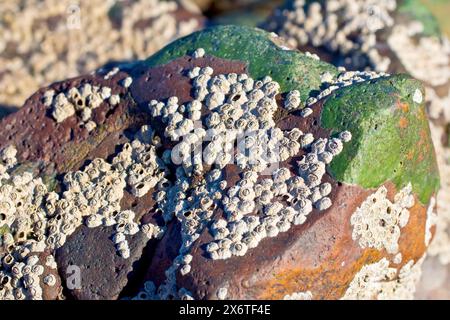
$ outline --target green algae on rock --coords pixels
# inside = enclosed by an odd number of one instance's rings
[[[285,92],[296,89],[300,91],[302,101],[306,101],[311,91],[320,89],[320,75],[326,72],[336,75],[338,70],[331,65],[317,60],[312,57],[276,44],[278,36],[259,29],[234,25],[213,27],[197,32],[173,42],[145,61],[146,66],[152,67],[164,64],[177,58],[190,55],[197,48],[202,48],[210,55],[229,60],[243,61],[247,64],[249,75],[256,79],[262,78],[268,75],[280,84],[281,92]]]
[[[422,203],[427,203],[432,195],[436,193],[439,187],[439,175],[424,106],[422,99],[414,101],[414,94],[422,96],[423,88],[420,82],[405,75],[401,75],[377,79],[371,82],[363,83],[348,87],[335,92],[325,100],[322,115],[322,126],[338,131],[347,130],[352,132],[353,138],[349,147],[333,161],[330,169],[335,178],[340,181],[359,185],[365,188],[375,188],[387,181],[393,181],[399,189],[411,182],[414,190],[419,196]]]
[[[404,256],[388,269],[400,270],[403,264],[416,261],[424,254],[427,207],[414,198],[427,196],[413,178],[422,175],[422,170],[435,170],[431,148],[430,159],[395,176],[388,175],[416,141],[413,128],[421,130],[423,89],[416,81],[406,77],[364,72],[346,74],[350,77],[341,83],[333,81],[340,73],[332,66],[284,46],[282,40],[261,30],[229,26],[208,29],[176,41],[148,60],[118,70],[108,86],[121,97],[119,105],[104,102],[93,113],[105,112],[104,119],[90,131],[80,126],[80,115],[75,113],[56,121],[42,100],[44,88],[19,112],[2,120],[0,130],[18,131],[13,141],[0,139],[0,146],[16,145],[19,163],[41,161],[56,164],[58,188],[48,196],[40,177],[16,178],[18,187],[5,187],[0,196],[6,197],[31,179],[45,193],[41,199],[25,204],[41,208],[50,227],[43,226],[40,238],[29,240],[54,253],[59,271],[74,263],[82,268],[83,276],[92,284],[88,287],[71,293],[72,298],[114,298],[136,294],[127,288],[132,281],[142,288],[136,298],[222,298],[276,299],[303,292],[319,299],[342,297],[358,270],[383,258],[391,260],[391,252]],[[374,161],[366,146],[374,146],[374,137],[388,146],[390,137],[365,132],[373,119],[387,124],[380,131],[399,136],[379,161],[381,175],[366,179],[363,172],[355,172],[360,181],[349,184],[346,175],[338,176],[359,157]],[[238,133],[271,130],[275,132],[266,145],[279,166],[274,172],[263,173],[271,163],[262,153],[264,142],[247,140],[249,154],[229,154],[221,149],[234,144],[234,138],[225,134],[232,130]],[[366,214],[355,214],[355,228],[370,222],[369,234],[352,232],[361,239],[352,239],[351,218],[363,203],[372,204],[373,186],[363,186],[372,179],[380,189],[379,203],[395,205],[392,221],[383,224],[376,213],[367,219]],[[64,92],[85,82],[102,84],[108,75],[102,71],[54,86],[56,92]],[[370,242],[394,226],[396,234],[382,244],[393,250],[386,251]],[[191,144],[210,150],[200,162],[190,162]],[[7,174],[15,162],[15,150],[4,152]],[[173,162],[171,157],[175,151],[188,156],[189,161]],[[48,145],[50,140],[56,158],[41,150]],[[20,136],[29,120],[39,123]],[[53,133],[62,129],[68,130],[63,140]],[[424,129],[422,143],[429,147],[428,131]],[[334,156],[344,158],[333,172]],[[18,247],[24,246],[10,234],[9,241]],[[208,129],[214,133],[213,141],[204,138]],[[144,249],[145,237],[152,241],[148,250]],[[357,280],[350,292],[361,290]],[[370,94],[384,105],[371,103]],[[38,131],[45,120],[48,131]],[[399,285],[394,275],[392,282],[396,290]],[[348,121],[347,129],[343,127],[341,118]],[[61,279],[67,279],[68,274],[61,272]],[[45,297],[32,293],[31,298]],[[13,212],[12,220],[21,216]]]
[[[415,20],[421,22],[423,26],[423,30],[421,34],[424,36],[434,36],[438,37],[441,36],[441,29],[437,20],[430,11],[424,4],[423,1],[417,0],[401,0],[398,5],[398,11],[400,15],[405,15],[409,19]]]

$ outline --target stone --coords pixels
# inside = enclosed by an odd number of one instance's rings
[[[63,216],[81,209],[82,214],[74,229],[59,244],[48,246],[55,254],[59,275],[68,299],[279,299],[306,295],[313,299],[338,299],[354,295],[365,297],[365,287],[357,284],[367,268],[383,267],[382,272],[401,271],[401,278],[392,277],[392,286],[374,297],[395,297],[394,292],[414,286],[417,268],[426,250],[426,231],[429,206],[439,187],[439,177],[423,101],[419,104],[413,93],[424,92],[423,84],[409,76],[361,72],[345,73],[311,55],[284,49],[287,45],[280,37],[258,29],[234,26],[221,26],[207,29],[175,41],[148,59],[64,81],[39,90],[19,111],[0,120],[0,148],[5,175],[1,183],[35,178],[20,173],[31,170],[52,192],[41,209],[51,216],[58,212]],[[97,127],[89,132],[80,125],[81,115],[75,114],[57,123],[49,111],[47,91],[65,92],[84,83],[109,88],[107,95],[119,95],[121,101],[117,105],[105,99],[90,115]],[[360,241],[352,236],[365,220],[357,211],[379,189],[383,190],[385,211],[393,204],[400,221],[395,235],[385,244],[393,250],[379,250],[369,235]],[[231,141],[220,134],[232,127],[253,129],[270,128],[273,132],[272,143],[262,143],[253,137],[242,141],[259,155],[266,144],[272,156],[250,159],[242,153],[237,163],[230,163],[226,153],[211,156]],[[115,179],[101,181],[101,185],[119,190],[104,201],[110,205],[97,212],[96,193],[90,194],[91,183],[106,172]],[[197,158],[176,162],[173,156],[191,152],[186,142],[203,145],[210,151],[211,163],[199,162]],[[299,108],[284,109],[286,96],[308,103],[309,113],[306,117]],[[376,238],[394,223],[385,214],[379,214]],[[81,273],[81,288],[69,289],[73,274],[71,266],[79,266]],[[5,228],[2,232],[6,244],[23,245]],[[81,193],[89,201],[70,208],[71,199]],[[3,152],[10,144],[16,147],[17,164],[10,159],[11,151]],[[148,178],[147,166],[162,169]],[[212,92],[214,103],[209,110],[205,103]],[[192,53],[199,48],[206,52],[193,58]],[[127,88],[120,84],[129,77],[133,79]],[[279,171],[270,171],[272,158]],[[199,112],[192,121],[192,105]],[[375,278],[370,289],[380,287]],[[401,262],[394,258],[394,252],[402,256]],[[2,258],[8,266],[10,259],[5,254]]]

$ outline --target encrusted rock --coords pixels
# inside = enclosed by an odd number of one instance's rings
[[[146,0],[122,2],[95,0],[80,3],[67,0],[32,0],[25,3],[11,2],[0,4],[0,23],[2,27],[0,33],[0,106],[21,106],[27,97],[41,86],[65,78],[69,78],[92,71],[100,65],[113,61],[123,61],[144,58],[155,52],[174,39],[189,34],[202,26],[203,19],[199,11],[187,1],[178,2],[174,1]]]
[[[435,239],[431,244],[428,259],[435,257],[444,264],[450,263],[450,231],[449,227],[450,207],[450,167],[449,163],[450,155],[448,133],[450,121],[450,48],[449,42],[445,35],[441,34],[438,22],[420,0],[406,1],[401,0],[383,1],[362,0],[354,1],[341,0],[333,1],[312,1],[294,0],[281,7],[264,23],[264,27],[285,37],[292,46],[317,53],[320,57],[335,64],[354,70],[366,69],[392,73],[407,72],[425,84],[425,92],[419,91],[413,92],[413,102],[421,104],[425,99],[431,128],[433,141],[436,147],[437,158],[441,175],[441,190],[437,196],[436,201],[438,217],[429,219],[426,243],[429,243],[435,230]]]
[[[68,298],[101,299],[233,299],[252,298],[335,299],[366,291],[358,280],[369,265],[382,261],[387,270],[401,270],[400,280],[408,278],[426,249],[425,225],[430,225],[429,204],[438,187],[437,169],[423,103],[419,103],[417,91],[423,93],[423,86],[411,77],[363,72],[346,73],[309,55],[290,50],[280,50],[282,39],[257,29],[230,26],[211,28],[176,41],[147,60],[53,85],[36,93],[20,111],[1,120],[4,140],[0,140],[0,196],[11,201],[0,202],[3,224],[1,229],[1,260],[9,269],[15,260],[25,259],[30,265],[39,265],[31,252],[38,250],[51,252],[57,260],[45,263],[57,268]],[[31,296],[39,298],[42,288],[57,286],[58,278],[35,266],[36,275],[42,276],[42,284],[31,291]],[[78,106],[77,98],[93,95],[86,87],[94,88],[99,97],[95,109],[89,103]],[[82,112],[53,117],[52,110],[68,104]],[[383,220],[393,235],[384,240],[380,238],[386,230],[376,224]],[[382,190],[379,207],[369,204],[377,190]],[[379,219],[368,217],[362,210],[368,206],[379,215]],[[393,209],[392,222],[379,210]],[[23,207],[37,211],[26,220]],[[358,232],[367,223],[375,233]],[[92,130],[85,128],[90,121],[96,123]],[[394,287],[389,297],[402,290]],[[25,285],[35,280],[25,276]],[[412,282],[404,281],[406,291]]]

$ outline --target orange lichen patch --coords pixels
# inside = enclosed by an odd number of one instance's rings
[[[358,196],[356,201],[352,202],[348,200],[346,204],[346,212],[341,211],[337,208],[328,214],[333,215],[344,215],[334,223],[341,223],[341,229],[320,229],[324,232],[334,231],[322,237],[336,237],[333,247],[325,251],[306,250],[300,254],[298,265],[287,264],[275,271],[270,279],[260,282],[255,289],[258,293],[257,299],[281,299],[289,293],[303,291],[311,291],[314,299],[338,299],[342,297],[353,278],[365,265],[374,263],[385,257],[391,262],[391,267],[395,267],[399,270],[410,260],[417,261],[424,253],[426,249],[424,241],[426,218],[426,209],[415,196],[415,204],[410,210],[410,218],[407,225],[403,228],[399,242],[399,250],[402,254],[403,258],[400,264],[393,264],[394,255],[390,255],[384,250],[378,250],[370,248],[363,249],[358,246],[357,242],[352,239],[352,227],[350,223],[350,218],[356,208],[372,191],[365,190]],[[388,190],[388,199],[393,200],[397,191],[392,183],[386,183],[385,186]],[[320,259],[315,259],[315,263],[301,263],[306,261],[301,255],[321,254]],[[318,220],[317,224],[324,223],[325,217],[322,221]],[[346,186],[343,188],[358,188]]]
[[[399,241],[399,251],[402,253],[403,259],[402,263],[407,261],[412,260],[416,261],[421,258],[423,254],[426,250],[425,239],[425,234],[427,215],[427,209],[424,205],[420,204],[419,200],[415,196],[415,204],[410,210],[410,216],[408,224],[403,228]],[[416,235],[413,238],[414,233]]]
[[[407,113],[409,112],[409,106],[408,104],[403,102],[399,100],[397,102],[397,108],[401,110],[402,112]]]
[[[410,150],[407,154],[406,156],[408,160],[413,160],[414,156],[414,150]]]
[[[422,128],[419,132],[420,139],[417,146],[417,150],[419,150],[417,159],[419,162],[423,160],[426,153],[430,152],[434,152],[434,150],[432,150],[432,145],[430,139],[429,132]]]
[[[293,292],[311,291],[313,294],[313,299],[340,299],[345,293],[346,289],[352,280],[354,276],[364,265],[373,263],[379,260],[383,257],[382,251],[371,249],[362,250],[358,259],[353,260],[342,259],[342,250],[345,250],[345,241],[334,248],[333,253],[327,258],[328,262],[326,262],[314,269],[305,269],[301,268],[281,270],[269,281],[260,287],[266,288],[257,299],[283,299],[284,296]]]
[[[408,125],[408,121],[405,117],[401,117],[399,121],[399,124],[400,128],[405,129]]]

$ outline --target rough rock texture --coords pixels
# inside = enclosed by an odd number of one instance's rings
[[[10,1],[0,4],[0,23],[2,27],[0,32],[0,107],[19,107],[37,89],[50,83],[90,72],[106,63],[146,58],[174,39],[191,33],[203,25],[203,19],[198,9],[187,0],[181,5],[175,1],[148,0],[144,1],[91,1],[80,3],[66,0],[62,1],[48,0],[44,1],[29,1],[25,4],[19,1]]]
[[[420,261],[426,249],[425,233],[434,231],[428,225],[428,207],[439,186],[438,172],[423,103],[417,96],[425,91],[419,82],[406,75],[393,76],[365,74],[346,87],[326,88],[324,76],[337,78],[341,73],[333,66],[287,47],[283,40],[261,30],[239,27],[226,26],[207,29],[176,41],[145,61],[120,66],[120,71],[109,77],[108,69],[86,76],[65,81],[40,90],[29,99],[21,110],[0,120],[0,151],[10,145],[16,146],[20,170],[31,170],[63,197],[66,188],[73,188],[70,183],[63,183],[63,173],[82,169],[99,157],[116,164],[115,159],[139,137],[146,141],[160,137],[160,142],[154,142],[157,158],[166,159],[162,151],[174,148],[178,143],[169,138],[163,115],[155,116],[150,113],[153,99],[164,102],[169,108],[177,96],[179,106],[193,100],[196,93],[189,75],[195,67],[212,68],[212,76],[234,73],[279,85],[279,93],[273,97],[277,110],[273,116],[274,124],[286,133],[297,130],[313,134],[314,139],[335,139],[334,150],[341,148],[323,174],[322,182],[330,189],[324,202],[314,202],[307,219],[272,237],[267,237],[243,256],[234,255],[226,259],[212,259],[204,248],[212,241],[211,226],[220,217],[226,218],[228,209],[219,197],[212,215],[198,231],[199,237],[186,246],[187,219],[193,212],[169,206],[172,202],[185,205],[182,192],[177,192],[176,181],[186,181],[186,201],[193,201],[202,188],[212,168],[206,165],[201,173],[184,176],[185,167],[168,162],[164,169],[164,177],[141,197],[133,193],[133,188],[126,187],[120,202],[120,211],[134,211],[134,222],[141,226],[150,222],[164,229],[164,233],[149,240],[141,231],[127,236],[128,257],[119,256],[111,240],[117,236],[114,230],[120,226],[79,226],[55,252],[58,269],[66,297],[78,299],[115,299],[119,297],[222,299],[281,299],[299,292],[310,292],[313,299],[338,299],[344,296],[355,277],[365,266],[387,258],[390,270],[398,270]],[[352,217],[357,208],[379,188],[386,188],[386,203],[404,203],[406,222],[391,230],[383,230],[386,221],[377,221],[383,232],[396,232],[400,230],[396,255],[371,247],[362,247],[352,235]],[[44,106],[46,93],[51,88],[58,93],[83,83],[108,87],[121,98],[118,104],[105,101],[93,110],[92,120],[98,125],[91,131],[80,125],[81,115],[75,114],[58,123],[53,119],[51,107]],[[241,181],[244,170],[233,164],[228,164],[219,171],[228,185],[221,191],[223,197]],[[278,164],[292,175],[297,175],[301,169],[298,162],[303,161],[312,149],[306,143],[295,155],[287,157]],[[70,276],[66,271],[70,265],[79,266],[81,271],[81,289],[70,290],[66,282]],[[302,100],[298,110],[290,111],[283,107],[292,95]],[[205,122],[212,112],[202,105],[200,119]],[[146,136],[142,129],[144,125],[151,125],[152,133]],[[157,293],[143,293],[142,289],[153,291],[149,280],[156,285]],[[175,259],[185,261],[182,274]],[[255,216],[262,215],[261,209],[250,212]],[[395,298],[394,294],[383,292],[379,295]],[[206,54],[198,54],[197,48],[203,48]],[[277,199],[287,206],[289,199]],[[265,179],[263,175],[257,178],[259,184]],[[160,286],[168,279],[169,287]],[[164,189],[163,199],[156,200]]]
[[[449,227],[450,211],[449,148],[448,137],[450,118],[450,84],[449,80],[450,70],[450,53],[448,39],[440,33],[440,26],[445,30],[446,26],[438,23],[422,2],[413,0],[377,2],[368,0],[356,1],[341,0],[336,2],[316,1],[297,1],[288,1],[286,5],[277,10],[266,22],[263,27],[272,31],[278,32],[292,44],[302,50],[307,50],[315,53],[325,60],[352,69],[368,69],[393,73],[406,72],[425,83],[425,97],[432,135],[436,150],[439,168],[441,173],[441,190],[436,198],[438,215],[435,238],[430,247],[428,259],[436,259],[446,266],[450,261],[450,232]],[[424,265],[436,265],[438,261],[430,262]],[[352,7],[354,11],[345,18],[345,12],[349,13]],[[432,272],[428,277],[424,275],[424,281],[433,276]],[[425,290],[428,286],[424,283],[421,287]],[[427,294],[423,292],[418,296],[423,297]],[[328,21],[324,24],[318,23],[322,21]],[[339,29],[333,29],[337,24]],[[425,272],[431,269],[425,267]]]

